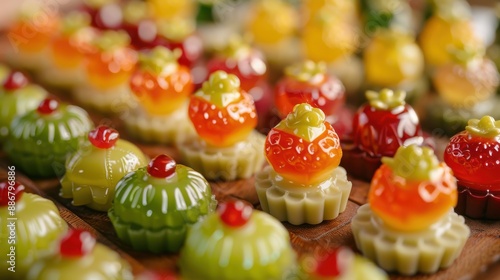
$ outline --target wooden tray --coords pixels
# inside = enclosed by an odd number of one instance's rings
[[[63,199],[58,195],[60,186],[58,179],[42,180],[32,180],[20,173],[16,173],[16,179],[27,186],[29,192],[33,192],[48,198],[56,203],[63,217],[71,227],[84,228],[96,235],[99,241],[117,251],[130,263],[135,274],[139,273],[147,269],[152,269],[162,271],[178,272],[177,262],[178,254],[165,254],[157,255],[135,251],[118,239],[106,213],[97,212],[85,207],[76,207],[72,205],[70,199]],[[431,275],[419,275],[412,277],[404,277],[397,275],[391,275],[391,279],[500,279],[500,221],[479,221],[466,218],[466,223],[471,229],[471,236],[467,242],[461,255],[450,268]],[[289,232],[293,246],[299,255],[313,253],[343,245],[355,248],[354,240],[351,232],[350,221],[360,205],[367,203],[368,183],[351,178],[353,185],[346,211],[335,220],[324,222],[315,226],[308,225],[296,226],[284,223]],[[254,186],[254,178],[250,179],[227,182],[211,182],[212,190],[219,202],[232,198],[242,199],[251,203],[255,208],[261,209]],[[178,152],[174,148],[158,145],[146,145],[130,139],[122,127],[122,123],[118,117],[107,117],[89,110],[95,124],[106,124],[111,125],[119,130],[123,137],[136,143],[148,156],[153,157],[161,153],[166,153],[179,160]],[[9,162],[4,153],[0,153],[0,180],[6,180]],[[438,147],[442,148],[447,140],[437,140]],[[61,99],[71,102],[67,95],[57,94]],[[442,150],[438,149],[438,155]]]

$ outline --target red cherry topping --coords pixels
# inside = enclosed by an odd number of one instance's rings
[[[149,162],[147,169],[147,172],[152,176],[158,178],[167,178],[171,176],[175,173],[176,167],[176,162],[172,158],[167,155],[163,154],[162,154],[160,155],[159,155]]]
[[[37,109],[38,113],[45,115],[51,114],[59,108],[59,103],[56,99],[49,97],[45,99],[39,104],[39,105]]]
[[[219,216],[224,223],[225,224],[231,227],[240,227],[246,224],[248,220],[249,220],[253,210],[251,206],[244,202],[240,200],[236,200],[232,201],[223,202],[218,209]]]
[[[332,252],[327,253],[324,257],[318,260],[315,271],[315,274],[322,277],[329,278],[339,276],[345,273],[345,272],[348,267],[349,263],[353,261],[354,255],[350,249],[346,247],[340,247]]]
[[[28,78],[21,72],[19,71],[12,71],[6,79],[3,85],[4,89],[9,90],[15,90],[26,86],[29,82]]]
[[[101,125],[89,132],[88,137],[88,138],[92,144],[94,146],[101,149],[108,149],[114,146],[118,139],[119,139],[119,135],[118,131],[110,127],[103,125]]]
[[[84,230],[78,229],[72,229],[64,236],[60,243],[59,251],[62,257],[81,257],[86,255],[90,253],[93,249],[96,243],[94,236],[89,232]]]
[[[13,181],[3,181],[5,182],[0,182],[0,206],[7,206],[9,202],[15,202],[19,200],[24,192],[25,186],[17,182]]]

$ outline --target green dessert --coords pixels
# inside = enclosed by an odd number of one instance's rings
[[[27,77],[21,72],[13,71],[3,81],[2,87],[0,87],[0,143],[3,143],[9,134],[9,129],[11,121],[17,116],[25,113],[30,110],[35,109],[43,99],[47,96],[47,92],[42,88],[34,84],[30,84]]]
[[[281,221],[287,221],[297,226],[304,223],[313,224],[318,224],[324,221],[333,219],[346,209],[348,198],[351,190],[352,184],[347,178],[346,170],[338,165],[343,154],[338,136],[330,124],[325,121],[325,114],[318,108],[314,108],[306,103],[295,105],[292,112],[268,133],[265,144],[265,154],[270,165],[265,167],[262,171],[256,174],[255,186],[263,210]]]
[[[87,134],[93,127],[92,121],[86,112],[79,107],[60,103],[56,100],[52,98],[46,98],[39,105],[37,109],[32,110],[21,116],[16,117],[11,124],[10,133],[5,143],[5,150],[13,164],[31,177],[52,177],[64,175],[64,170],[66,159],[79,148],[84,141]]]
[[[51,254],[53,243],[57,241],[67,230],[67,223],[61,218],[57,208],[52,201],[30,193],[24,193],[24,186],[12,181],[0,182],[0,245],[0,279],[24,279],[28,270],[34,261]],[[15,173],[15,169],[10,168],[7,174],[10,176]]]
[[[413,145],[400,147],[393,158],[383,158],[383,164],[376,172],[372,180],[368,199],[369,203],[361,206],[352,220],[351,225],[357,247],[366,257],[376,262],[379,266],[388,271],[394,271],[406,275],[413,275],[417,273],[433,273],[440,269],[450,266],[459,255],[466,241],[470,234],[470,230],[464,222],[464,218],[456,214],[453,209],[457,202],[457,188],[456,181],[451,170],[446,164],[439,162],[432,149]]]
[[[181,275],[185,280],[196,279],[283,279],[294,272],[296,265],[295,253],[291,247],[289,234],[285,227],[271,216],[261,211],[255,211],[248,205],[242,201],[229,201],[220,205],[217,213],[211,214],[204,220],[194,225],[188,233],[185,245],[181,250],[180,263]]]
[[[192,225],[214,211],[216,204],[215,198],[212,194],[209,183],[197,172],[183,165],[176,164],[174,160],[166,155],[159,155],[151,161],[147,167],[142,167],[135,171],[130,173],[117,183],[113,204],[108,213],[119,238],[126,243],[132,246],[135,250],[148,251],[155,253],[168,252],[177,252],[184,243],[186,233]]]
[[[102,125],[92,130],[88,135],[89,141],[84,143],[76,153],[69,157],[66,163],[66,172],[61,181],[61,187],[60,195],[64,198],[73,198],[73,205],[78,206],[85,205],[95,210],[102,211],[108,211],[111,206],[116,186],[119,180],[127,174],[147,164],[146,158],[140,149],[133,144],[125,140],[119,139],[119,134],[115,129]]]
[[[72,229],[67,235],[62,238],[59,245],[59,253],[40,260],[33,264],[27,276],[27,280],[64,280],[68,279],[77,280],[97,279],[102,280],[131,280],[133,277],[129,264],[124,261],[118,253],[101,244],[97,243],[94,237],[89,232],[77,229]]]

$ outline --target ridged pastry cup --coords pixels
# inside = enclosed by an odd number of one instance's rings
[[[136,105],[132,96],[128,83],[107,89],[98,89],[88,84],[78,87],[73,90],[73,95],[77,102],[85,106],[90,107],[104,113],[117,114],[127,112]]]
[[[286,221],[295,225],[306,224],[318,224],[325,220],[335,219],[339,214],[345,211],[352,184],[347,178],[346,172],[344,168],[338,167],[333,170],[331,178],[315,186],[304,187],[295,185],[291,182],[284,181],[281,176],[277,175],[271,166],[266,166],[263,170],[256,175],[255,184],[258,196],[263,210],[281,221]]]
[[[429,274],[450,266],[460,254],[470,234],[470,229],[465,225],[464,218],[456,214],[450,209],[449,213],[445,215],[428,229],[416,232],[402,232],[389,228],[372,212],[369,204],[365,204],[359,208],[357,213],[351,221],[351,225],[357,248],[368,258],[375,262],[382,268],[387,271],[394,271],[404,275],[413,275],[417,273],[424,273]]]
[[[494,191],[475,190],[467,187],[461,186],[459,180],[458,185],[458,201],[455,210],[458,214],[464,215],[476,219],[500,219],[500,190]]]
[[[186,139],[178,143],[179,150],[183,159],[186,164],[202,174],[209,180],[215,180],[220,179],[226,181],[249,178],[262,168],[265,161],[264,152],[264,146],[265,136],[253,130],[249,135],[246,140],[240,142],[230,147],[220,148],[207,146],[203,140],[197,138]]]
[[[187,102],[179,109],[167,115],[149,115],[142,107],[138,106],[130,110],[130,113],[124,118],[124,122],[129,133],[134,137],[143,141],[148,142],[164,144],[168,145],[177,143],[185,139],[196,138],[196,133],[193,126],[188,117],[187,110]]]

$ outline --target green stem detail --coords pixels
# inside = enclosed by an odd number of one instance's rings
[[[494,138],[500,136],[500,120],[496,121],[493,117],[489,116],[484,116],[480,119],[472,119],[468,121],[468,126],[466,126],[466,131],[473,135],[488,138]]]
[[[379,92],[371,91],[370,90],[366,92],[366,96],[371,106],[379,110],[391,110],[397,107],[405,105],[406,92],[401,90],[394,91],[389,89],[383,89]]]
[[[387,157],[382,157],[382,162],[390,167],[396,175],[397,175],[411,181],[424,181],[431,180],[432,176],[439,167],[439,161],[431,148],[427,147],[422,147],[415,145],[411,145],[407,146],[401,146],[397,151],[393,158]]]
[[[309,142],[314,140],[324,132],[326,128],[324,124],[325,120],[325,115],[321,109],[312,107],[312,106],[306,103],[302,103],[294,106],[292,113],[291,113],[274,128],[293,134]]]

